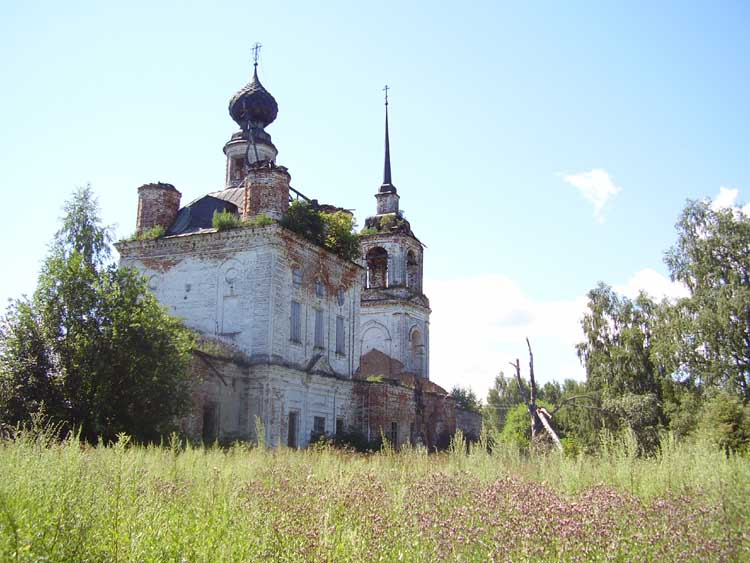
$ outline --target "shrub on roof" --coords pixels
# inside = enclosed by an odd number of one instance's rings
[[[291,203],[281,223],[285,227],[302,236],[314,243],[325,248],[347,260],[357,260],[360,256],[359,239],[354,231],[355,223],[352,215],[343,211],[336,211],[332,213],[326,213],[318,210],[309,202],[297,200]]]
[[[241,221],[238,215],[226,210],[221,211],[214,211],[212,219],[212,225],[217,231],[221,231],[240,227]]]

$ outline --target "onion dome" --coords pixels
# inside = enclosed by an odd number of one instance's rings
[[[238,91],[229,101],[229,113],[233,120],[244,130],[253,127],[264,128],[276,119],[278,111],[278,105],[273,96],[263,87],[258,78],[256,65],[251,82]]]

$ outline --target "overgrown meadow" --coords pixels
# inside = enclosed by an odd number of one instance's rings
[[[386,451],[365,455],[324,448],[298,451],[237,446],[227,449],[184,446],[177,442],[160,447],[131,446],[124,436],[114,445],[91,448],[72,438],[60,443],[39,432],[22,432],[0,442],[0,562],[171,562],[342,561],[750,561],[750,459],[727,455],[706,443],[681,445],[665,440],[657,457],[641,459],[628,439],[610,441],[597,457],[566,458],[556,454],[524,455],[513,449],[473,447],[468,450],[459,440],[447,454],[428,454],[422,450]]]

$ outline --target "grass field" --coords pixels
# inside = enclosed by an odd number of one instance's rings
[[[750,459],[727,456],[706,444],[678,445],[666,442],[658,458],[637,459],[626,442],[611,446],[599,457],[524,456],[513,450],[497,449],[491,455],[479,447],[466,454],[460,443],[451,453],[430,455],[418,450],[361,455],[328,449],[297,451],[253,448],[131,447],[124,438],[114,446],[90,448],[73,439],[57,444],[39,433],[20,433],[15,440],[0,441],[0,562],[157,562],[364,561],[750,561]]]

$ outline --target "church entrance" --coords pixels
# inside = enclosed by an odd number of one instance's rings
[[[202,435],[203,444],[209,445],[214,443],[218,437],[218,423],[217,408],[215,404],[207,404],[203,406]]]

